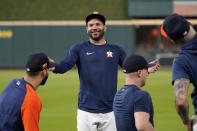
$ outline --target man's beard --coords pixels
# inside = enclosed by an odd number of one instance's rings
[[[48,75],[46,75],[44,79],[41,81],[40,85],[45,85],[46,82],[48,78]]]
[[[142,82],[141,80],[141,87],[145,86],[146,82],[144,79]]]
[[[91,39],[95,41],[98,41],[102,39],[104,35],[104,30],[102,30],[97,34],[99,35],[91,35],[93,34],[89,32],[91,31],[88,31],[88,34]]]

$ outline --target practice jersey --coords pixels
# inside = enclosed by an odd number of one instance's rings
[[[175,83],[173,82],[177,79],[184,78],[189,79],[192,84],[193,84],[194,88],[193,92],[192,92],[191,96],[193,100],[193,104],[195,109],[195,113],[197,116],[197,34],[193,39],[182,45],[181,50],[177,57],[175,58],[173,62],[172,73],[172,82]]]
[[[154,115],[154,111],[152,101],[150,95],[146,92],[140,89],[134,85],[125,85],[124,87],[117,92],[114,98],[114,102],[113,107],[115,116],[117,131],[137,131],[137,130],[135,126],[135,122],[134,113],[137,112],[145,112],[149,114],[150,116],[150,120],[149,118],[150,123],[154,126],[153,115]]]
[[[78,108],[85,111],[95,113],[105,113],[110,112],[112,111],[113,99],[115,94],[117,90],[117,83],[118,65],[122,66],[123,61],[126,56],[126,53],[119,46],[108,43],[104,45],[96,45],[92,44],[88,41],[86,41],[75,45],[70,49],[68,54],[65,58],[64,60],[57,64],[55,64],[55,71],[53,72],[59,73],[63,73],[67,71],[73,67],[76,63],[80,80],[80,87],[78,99]]]
[[[12,81],[11,81],[9,85],[5,88],[3,92],[0,96],[0,131],[39,131],[39,116],[41,109],[41,100],[37,93],[34,91],[32,86],[23,79],[16,79]]]

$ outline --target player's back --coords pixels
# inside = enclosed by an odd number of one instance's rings
[[[193,100],[193,103],[195,107],[196,112],[197,114],[197,78],[197,58],[197,34],[193,39],[182,45],[181,50],[181,51],[178,56],[174,59],[173,64],[173,68],[172,66],[173,72],[173,81],[180,78],[185,78],[190,80],[190,81],[194,86],[195,87],[191,96],[192,96]]]
[[[120,90],[116,93],[114,100],[114,102],[113,107],[116,121],[117,131],[137,131],[136,127],[135,126],[134,109],[134,102],[136,94],[139,90],[136,86],[132,85],[133,86],[125,86]]]
[[[24,130],[21,117],[20,116],[20,108],[22,104],[24,97],[26,93],[25,85],[24,84],[24,80],[13,80],[4,90],[2,94],[0,96],[0,131],[18,131],[18,130],[22,131]]]

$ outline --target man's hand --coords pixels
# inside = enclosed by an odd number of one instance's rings
[[[49,62],[49,69],[50,71],[54,71],[55,69],[55,65],[54,67],[55,61],[54,60],[49,57],[48,56]]]
[[[148,71],[148,73],[153,73],[157,71],[160,67],[159,61],[157,60],[153,60],[155,61],[151,61],[149,64]]]

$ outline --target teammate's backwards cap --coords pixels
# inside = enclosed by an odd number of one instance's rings
[[[124,73],[128,73],[137,72],[139,70],[144,69],[148,69],[148,64],[144,57],[141,57],[143,56],[133,54],[132,56],[132,54],[127,57],[125,59],[122,66],[123,70]]]
[[[26,71],[29,72],[38,72],[48,68],[49,64],[49,60],[46,54],[41,52],[42,53],[37,53],[29,55],[26,65]]]
[[[179,40],[183,38],[188,34],[190,27],[189,28],[190,24],[183,16],[182,16],[175,13],[173,14],[172,14],[168,16],[165,18],[162,26],[163,30],[170,39],[175,40]]]
[[[96,12],[93,12],[87,16],[85,20],[86,21],[86,25],[90,20],[95,18],[99,20],[105,25],[106,18],[101,14],[100,13],[95,11]]]

